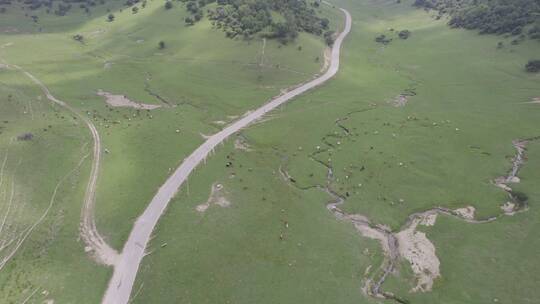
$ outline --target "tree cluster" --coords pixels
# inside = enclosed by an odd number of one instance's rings
[[[225,32],[227,37],[232,38],[238,37],[249,38],[258,35],[268,38],[274,38],[286,43],[295,39],[300,31],[320,35],[329,29],[329,19],[317,17],[316,9],[319,5],[318,0],[312,3],[302,0],[181,0],[186,3],[186,10],[191,14],[185,21],[187,25],[192,25],[203,18],[203,8],[208,4],[216,2],[216,6],[205,10],[214,27]]]
[[[413,6],[439,11],[439,18],[443,15],[450,15],[449,25],[452,27],[478,30],[482,34],[500,34],[523,35],[528,34],[530,38],[540,40],[540,0],[416,0]]]
[[[526,65],[525,67],[526,71],[532,73],[536,73],[540,72],[540,60],[530,60]]]

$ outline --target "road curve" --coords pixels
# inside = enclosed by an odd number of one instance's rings
[[[151,234],[159,219],[172,199],[191,173],[210,153],[216,146],[233,134],[253,123],[271,111],[293,98],[324,83],[335,75],[339,70],[341,45],[344,39],[350,31],[352,22],[349,12],[344,9],[339,9],[345,14],[345,27],[335,40],[332,50],[330,67],[323,75],[270,101],[256,110],[247,114],[235,122],[209,138],[181,163],[181,164],[159,189],[143,213],[136,221],[120,255],[114,266],[114,272],[102,301],[103,304],[124,304],[128,303],[137,273],[141,262],[145,254],[145,249],[150,238]]]
[[[90,119],[80,113],[65,102],[58,99],[51,94],[47,86],[32,74],[20,67],[16,65],[9,64],[2,59],[1,61],[5,63],[8,67],[12,67],[24,74],[40,87],[45,96],[51,101],[66,109],[81,119],[86,125],[90,131],[94,142],[93,149],[93,154],[90,177],[86,189],[81,215],[81,225],[80,230],[81,236],[87,246],[97,260],[106,265],[113,265],[118,257],[118,253],[106,243],[102,237],[98,232],[95,224],[94,215],[95,196],[98,174],[100,166],[101,148],[101,142],[98,131]]]

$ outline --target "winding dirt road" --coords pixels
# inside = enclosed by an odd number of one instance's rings
[[[106,243],[102,236],[98,232],[95,224],[94,215],[95,196],[98,174],[100,166],[101,154],[101,142],[98,131],[90,119],[80,113],[65,102],[58,99],[50,93],[49,89],[36,77],[19,66],[10,64],[2,60],[6,66],[11,67],[23,73],[35,83],[39,86],[48,99],[71,112],[83,121],[89,129],[93,139],[93,154],[91,170],[89,181],[86,190],[81,215],[81,222],[80,233],[82,238],[86,245],[85,251],[90,252],[99,262],[110,266],[114,264],[118,257],[118,253]]]
[[[190,155],[182,163],[160,188],[141,216],[137,219],[126,243],[115,265],[113,274],[102,302],[106,304],[124,304],[128,303],[137,273],[141,262],[145,254],[145,250],[153,230],[171,200],[191,173],[213,150],[219,144],[235,133],[258,120],[266,114],[295,97],[324,83],[335,75],[339,70],[341,45],[351,28],[351,17],[348,11],[341,9],[345,16],[345,27],[336,39],[332,50],[330,66],[326,72],[321,76],[301,86],[273,99],[258,109],[247,114],[237,121],[216,134],[210,137]]]

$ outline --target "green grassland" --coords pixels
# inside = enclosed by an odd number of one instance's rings
[[[343,50],[342,68],[336,78],[324,86],[293,101],[271,115],[270,119],[242,132],[252,151],[234,150],[232,140],[192,177],[159,224],[151,248],[152,253],[144,261],[137,284],[135,302],[146,303],[158,297],[166,302],[189,303],[296,303],[375,303],[384,301],[367,298],[360,291],[365,270],[371,265],[372,274],[381,262],[381,252],[376,242],[359,237],[350,224],[337,221],[325,207],[330,198],[318,189],[301,190],[326,183],[326,165],[333,168],[335,179],[331,187],[348,198],[344,207],[347,212],[365,214],[375,222],[399,230],[410,214],[439,206],[454,208],[472,205],[477,209],[476,217],[483,218],[500,214],[500,205],[506,201],[506,194],[491,183],[493,179],[506,173],[511,166],[510,159],[515,153],[511,140],[538,136],[539,104],[526,104],[534,97],[540,96],[540,76],[524,73],[524,64],[540,52],[540,45],[532,40],[513,47],[502,36],[481,36],[473,31],[453,30],[446,26],[447,20],[436,20],[425,11],[412,8],[410,1],[340,1],[336,3],[352,12],[354,24]],[[519,175],[524,181],[515,187],[529,196],[530,210],[489,224],[473,225],[440,215],[434,227],[424,229],[436,247],[442,274],[429,293],[409,293],[414,281],[406,260],[382,288],[415,303],[534,303],[540,295],[535,285],[539,278],[536,259],[538,244],[534,228],[538,227],[538,191],[540,146],[534,142],[528,149],[528,159]],[[211,187],[216,181],[223,184],[230,207],[213,206],[201,215],[194,208],[207,200]],[[417,93],[404,107],[394,107],[391,101],[398,95],[412,89]],[[373,41],[380,33],[395,39],[385,46]],[[280,176],[280,168],[285,168],[294,179],[293,187]],[[396,32],[406,28],[413,33],[408,40],[398,39]],[[498,41],[505,41],[506,48],[497,49]]]
[[[151,1],[136,14],[116,3],[96,7],[89,17],[80,9],[73,9],[64,17],[48,15],[42,11],[30,12],[40,17],[37,25],[16,7],[11,7],[0,17],[0,57],[10,64],[16,64],[29,71],[45,83],[53,94],[92,119],[100,134],[103,148],[110,152],[104,154],[97,187],[96,218],[98,229],[115,248],[120,249],[128,235],[133,222],[174,167],[203,141],[201,134],[212,134],[237,116],[260,105],[285,88],[308,80],[321,69],[325,45],[323,38],[301,33],[296,41],[285,46],[268,39],[262,56],[263,42],[259,38],[248,41],[227,39],[222,32],[212,29],[208,21],[202,21],[191,27],[184,27],[185,10],[179,2],[170,10],[165,10],[162,1]],[[81,204],[90,168],[88,158],[65,187],[60,187],[54,208],[4,270],[0,281],[2,303],[20,302],[38,287],[40,289],[30,300],[39,302],[51,297],[57,303],[97,303],[102,295],[111,269],[99,267],[85,255],[78,233]],[[35,133],[34,140],[26,142],[14,141],[10,148],[23,158],[17,173],[30,201],[38,206],[37,213],[46,205],[58,180],[76,165],[83,153],[90,151],[91,139],[85,125],[71,119],[72,115],[49,103],[36,85],[15,70],[1,69],[0,116],[8,122],[0,130],[0,158],[13,137],[26,132]],[[109,107],[96,93],[99,89],[127,96],[134,101],[164,105],[161,109],[149,111]],[[341,15],[335,8],[321,7],[321,14],[332,20],[333,29],[340,25]],[[21,114],[32,101],[34,120]],[[114,22],[106,22],[107,8],[117,16]],[[7,168],[12,171],[18,159],[10,157]],[[84,43],[77,42],[72,37],[77,34],[83,35]],[[40,214],[22,214],[33,221]],[[166,49],[158,49],[158,41],[166,42]]]
[[[19,72],[12,70],[0,69],[0,122],[0,158],[6,160],[2,176],[3,183],[0,187],[0,208],[4,225],[0,236],[2,244],[12,239],[16,242],[0,251],[2,261],[12,253],[17,252],[3,268],[0,278],[1,303],[20,303],[31,294],[35,292],[32,300],[38,303],[50,298],[63,303],[74,301],[76,294],[84,294],[90,302],[97,302],[100,298],[99,292],[107,280],[109,271],[104,268],[96,268],[94,263],[87,258],[78,240],[78,231],[80,215],[80,200],[83,194],[89,165],[88,156],[90,152],[89,137],[77,119],[63,109],[51,104],[34,84]],[[15,252],[16,244],[34,224],[38,224],[29,236]],[[17,140],[18,135],[33,133],[33,140]],[[50,203],[52,207],[45,213]],[[53,192],[57,186],[56,197]],[[45,214],[43,221],[38,220]]]

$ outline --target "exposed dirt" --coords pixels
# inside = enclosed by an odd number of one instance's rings
[[[107,92],[101,90],[101,89],[97,91],[97,95],[104,97],[107,104],[114,107],[129,107],[137,109],[150,110],[156,109],[161,107],[161,105],[146,104],[142,103],[135,102],[129,99],[124,95],[117,95]]]
[[[527,103],[531,103],[540,104],[540,97],[534,97],[536,98],[531,98],[533,99],[529,102]]]
[[[408,261],[417,279],[417,284],[410,292],[420,291],[424,292],[432,290],[434,280],[440,276],[440,269],[439,271],[440,262],[436,254],[435,246],[429,241],[424,232],[416,231],[417,225],[426,223],[430,225],[434,224],[436,213],[428,213],[413,220],[410,226],[396,234],[399,246],[398,247],[400,256]]]
[[[327,47],[323,52],[324,61],[322,66],[320,70],[320,73],[324,73],[328,68],[330,64],[331,58],[331,50],[333,50],[329,47]]]
[[[390,292],[383,291],[381,286],[389,275],[395,271],[400,258],[408,261],[416,278],[416,285],[409,291],[414,292],[425,292],[431,290],[434,282],[440,275],[440,262],[437,256],[435,247],[427,237],[425,233],[417,230],[418,225],[429,226],[434,226],[438,215],[450,216],[471,224],[480,224],[492,222],[503,216],[515,214],[519,210],[523,210],[523,202],[518,203],[511,191],[507,191],[511,200],[501,207],[503,213],[484,219],[475,219],[475,207],[468,206],[454,210],[442,207],[436,207],[423,212],[411,214],[405,225],[398,231],[394,232],[384,225],[372,223],[366,216],[359,214],[348,214],[339,208],[344,203],[346,198],[332,190],[331,185],[334,180],[332,166],[313,157],[310,158],[327,168],[327,180],[325,185],[317,185],[304,188],[300,188],[290,181],[294,179],[280,166],[279,171],[282,177],[290,186],[303,190],[318,188],[326,192],[333,198],[327,205],[327,209],[332,212],[337,219],[351,222],[357,231],[364,237],[377,240],[381,245],[385,258],[380,267],[380,276],[369,276],[371,267],[365,271],[366,275],[362,291],[372,297],[392,300],[399,303],[408,303],[406,299],[399,298]],[[539,137],[529,139],[512,141],[517,152],[512,161],[512,168],[507,176],[501,177],[497,180],[516,180],[516,175],[523,163],[525,157],[524,153],[526,143],[532,140],[540,139]],[[349,134],[346,128],[344,134]],[[318,146],[317,153],[321,151]]]
[[[214,183],[211,188],[211,192],[209,197],[207,201],[204,203],[197,206],[196,209],[199,212],[204,213],[207,209],[213,205],[216,205],[222,207],[226,207],[230,206],[231,203],[226,199],[225,194],[226,194],[223,185],[218,183]]]
[[[455,213],[462,218],[471,220],[475,218],[475,211],[476,209],[472,206],[466,206],[468,207],[459,208],[454,210]]]
[[[247,142],[246,139],[240,136],[239,136],[235,139],[234,144],[235,149],[244,151],[248,152],[252,151],[251,147],[250,146]]]
[[[507,215],[511,216],[515,214],[518,209],[518,207],[515,203],[508,201],[500,207],[503,212]]]
[[[394,107],[403,107],[408,103],[409,97],[409,96],[401,94],[397,96],[391,101],[391,102]]]

